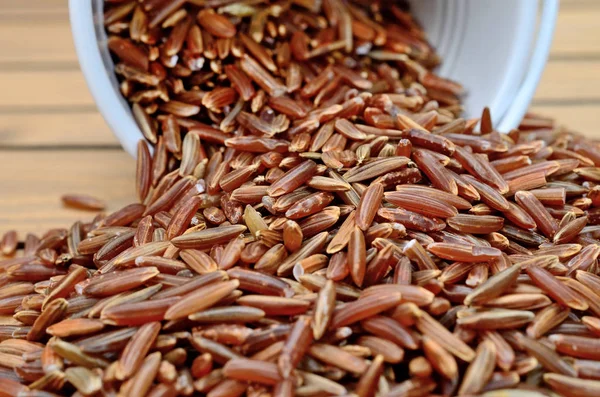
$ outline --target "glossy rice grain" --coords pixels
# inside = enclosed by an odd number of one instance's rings
[[[105,1],[104,23],[120,89],[147,142],[139,144],[135,186],[137,203],[36,235],[4,232],[0,245],[0,348],[2,388],[9,395],[89,395],[102,394],[166,396],[203,394],[210,397],[355,395],[361,397],[447,395],[598,395],[600,317],[598,264],[600,151],[595,143],[530,112],[519,127],[509,132],[495,131],[493,115],[485,108],[480,117],[461,119],[463,87],[434,73],[441,61],[404,4],[301,0],[289,2],[169,1]]]

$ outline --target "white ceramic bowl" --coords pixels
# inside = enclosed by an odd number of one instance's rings
[[[558,0],[412,0],[411,5],[413,11],[428,33],[429,39],[444,60],[439,71],[441,75],[461,82],[468,92],[464,100],[466,117],[477,117],[485,106],[489,106],[497,129],[501,131],[507,131],[518,126],[529,105],[544,68],[550,49],[558,8]],[[72,32],[81,68],[93,97],[102,115],[127,152],[135,156],[137,141],[143,137],[131,113],[129,106],[120,93],[118,82],[113,72],[114,66],[107,47],[107,39],[102,21],[103,0],[69,0]]]

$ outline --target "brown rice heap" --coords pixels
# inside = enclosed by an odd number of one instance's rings
[[[22,245],[15,232],[6,232],[0,244],[0,315],[0,396],[153,396],[266,397],[355,395],[360,397],[449,395],[530,396],[561,395],[582,397],[600,395],[600,279],[597,259],[600,252],[600,146],[535,115],[527,115],[519,129],[503,134],[494,130],[489,110],[473,121],[460,118],[460,86],[430,72],[438,59],[405,9],[384,2],[296,1],[275,3],[215,1],[107,1],[105,18],[122,90],[155,154],[144,141],[139,143],[136,184],[139,202],[64,229],[54,229],[41,236],[27,235]],[[103,208],[103,202],[88,196],[64,196],[64,203],[86,209]]]

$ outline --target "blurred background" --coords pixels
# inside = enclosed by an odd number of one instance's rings
[[[0,0],[0,233],[9,229],[17,229],[23,238],[25,231],[41,233],[52,227],[65,227],[77,219],[91,219],[93,214],[63,208],[60,199],[63,193],[85,193],[107,200],[109,212],[134,201],[135,162],[122,149],[97,111],[80,72],[69,28],[67,0]],[[551,117],[572,130],[600,139],[600,22],[600,0],[562,0],[551,55],[530,110]]]

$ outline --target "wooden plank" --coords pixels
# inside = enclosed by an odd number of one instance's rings
[[[114,145],[118,147],[119,143],[104,120],[98,112],[93,109],[87,112],[69,113],[43,112],[39,113],[11,113],[0,116],[0,147],[52,146]]]
[[[592,8],[576,7],[578,8],[567,8],[560,11],[557,23],[551,51],[551,59],[556,58],[583,56],[600,56],[600,40],[597,39],[600,34],[600,26],[598,22],[600,19],[600,7]]]
[[[77,59],[70,30],[68,20],[58,20],[42,21],[38,23],[25,23],[22,18],[2,20],[0,24],[0,62],[68,62],[77,67]],[[0,64],[0,71],[4,68]]]
[[[68,12],[68,0],[0,0],[0,12],[12,11],[29,12],[36,12],[42,10],[60,10],[63,12]]]
[[[546,116],[552,117],[561,125],[563,125],[573,131],[581,133],[589,137],[600,139],[600,135],[598,125],[600,110],[600,104],[588,104],[590,105],[567,106],[553,106],[535,105],[531,107],[531,111]]]
[[[24,10],[37,10],[43,8],[50,8],[66,10],[68,9],[68,0],[0,0],[0,9],[1,11],[17,9]]]
[[[82,74],[77,68],[72,70],[18,70],[0,73],[0,107],[49,106],[90,106],[94,104],[92,97],[88,90]]]
[[[108,205],[108,211],[112,211],[135,201],[134,177],[135,171],[135,161],[122,150],[109,150],[106,151],[0,151],[0,169],[4,170],[0,175],[0,185],[2,189],[0,196],[0,233],[10,229],[17,229],[20,233],[33,232],[40,234],[52,227],[67,227],[78,219],[89,220],[95,216],[93,212],[82,211],[64,208],[59,197],[65,193],[85,193],[104,199]]]
[[[560,0],[560,8],[561,12],[564,10],[575,8],[583,8],[590,9],[597,8],[600,4],[597,0]]]
[[[68,0],[0,0],[0,19],[3,23],[6,21],[13,20],[46,22],[55,20],[68,21]]]
[[[536,93],[535,100],[541,100],[565,101],[599,99],[600,95],[600,60],[578,60],[576,61],[557,61],[549,62],[547,65]]]

